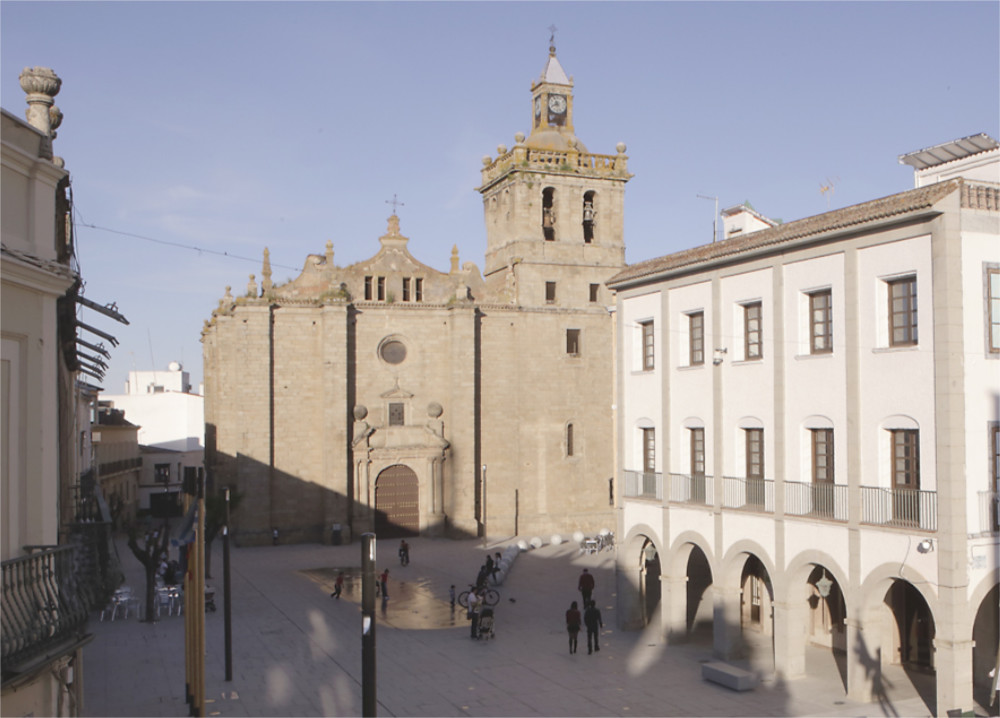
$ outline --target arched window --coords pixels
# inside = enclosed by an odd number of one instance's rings
[[[584,195],[583,202],[582,215],[583,235],[585,243],[592,243],[594,239],[594,233],[596,220],[595,191],[587,191]]]
[[[551,187],[543,188],[542,207],[542,227],[545,241],[555,241],[555,228],[556,218],[554,206],[554,201],[555,189]]]

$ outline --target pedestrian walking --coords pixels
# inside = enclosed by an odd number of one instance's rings
[[[383,601],[387,600],[389,598],[388,591],[388,586],[389,570],[390,569],[386,568],[379,578],[380,585]]]
[[[331,594],[331,597],[338,599],[340,598],[342,592],[344,581],[344,572],[340,571],[337,576],[335,582],[334,590]]]
[[[594,601],[591,600],[584,613],[584,621],[587,631],[587,635],[588,655],[595,651],[599,651],[599,632],[603,625],[601,614]]]
[[[480,615],[482,608],[482,599],[476,589],[470,592],[468,599],[468,613],[471,623],[471,639],[478,639],[478,627]]]
[[[454,612],[455,606],[456,597],[455,586],[456,585],[452,584],[449,589],[449,593],[450,607],[453,613]]]
[[[588,569],[584,568],[578,582],[578,589],[582,595],[583,604],[585,611],[591,601],[591,597],[595,586],[595,581],[593,575],[590,574]]]
[[[398,552],[399,557],[401,565],[404,566],[408,565],[410,560],[409,553],[409,544],[405,540],[401,540]]]
[[[492,571],[492,575],[495,585],[498,585],[497,576],[500,570],[501,556],[500,552],[496,552]]]
[[[572,601],[570,608],[565,613],[566,623],[569,639],[569,653],[574,655],[577,651],[577,639],[581,624],[581,615],[576,601]]]

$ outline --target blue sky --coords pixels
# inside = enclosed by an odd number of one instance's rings
[[[57,102],[65,117],[54,147],[72,174],[79,254],[88,298],[103,304],[115,301],[131,323],[127,328],[88,312],[83,318],[119,337],[104,385],[112,393],[122,392],[129,369],[159,369],[182,360],[196,384],[202,380],[200,330],[228,285],[241,294],[268,246],[276,283],[297,276],[306,258],[333,240],[336,264],[346,265],[374,255],[398,194],[401,229],[417,259],[446,272],[452,245],[482,269],[485,240],[479,186],[481,158],[530,128],[530,83],[542,73],[553,23],[559,60],[575,82],[575,131],[591,152],[613,154],[616,143],[625,141],[633,178],[626,187],[626,261],[640,261],[711,241],[714,204],[696,195],[718,196],[722,209],[748,200],[764,215],[789,221],[912,188],[912,170],[897,162],[898,155],[983,131],[1000,139],[1000,4],[993,2],[614,2],[286,2],[4,2],[0,3],[0,90],[3,108],[21,117],[26,106],[16,77],[24,66],[50,66],[64,79]]]

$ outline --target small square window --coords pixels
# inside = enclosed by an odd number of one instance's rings
[[[580,354],[580,329],[566,329],[566,353],[570,355],[577,356]]]
[[[589,284],[589,301],[593,303],[598,302],[599,298],[599,292],[600,284]]]

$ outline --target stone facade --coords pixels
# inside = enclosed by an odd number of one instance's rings
[[[283,541],[334,540],[373,530],[380,534],[501,535],[596,531],[612,522],[614,338],[611,297],[603,282],[624,267],[623,214],[624,186],[629,178],[624,144],[612,155],[591,155],[573,133],[572,85],[551,48],[548,61],[531,94],[534,125],[528,138],[518,132],[513,150],[500,145],[497,158],[484,157],[481,188],[487,231],[485,274],[473,262],[460,263],[456,246],[446,273],[421,263],[409,253],[398,215],[393,214],[372,259],[338,268],[330,241],[322,255],[309,255],[299,278],[275,287],[266,249],[259,284],[253,274],[242,297],[227,292],[204,329],[206,464],[214,486],[232,485],[245,494],[232,528],[238,541],[247,544],[270,541],[274,527]]]

